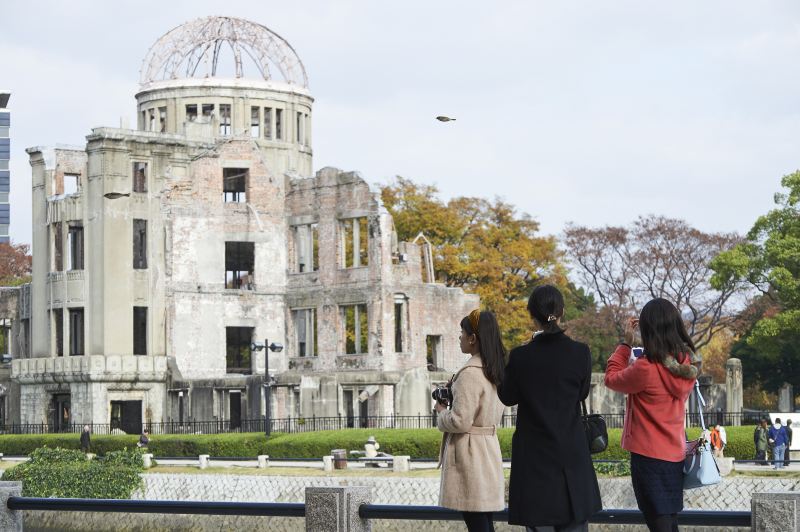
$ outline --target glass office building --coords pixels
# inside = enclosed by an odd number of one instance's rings
[[[8,108],[8,104],[11,94],[7,91],[0,91],[0,242],[9,242],[10,206],[9,200],[10,184],[10,117],[11,113]]]

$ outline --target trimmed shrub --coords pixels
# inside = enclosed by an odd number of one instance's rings
[[[106,458],[97,460],[88,460],[85,454],[77,450],[43,447],[32,452],[29,460],[6,470],[3,475],[3,481],[23,481],[23,496],[38,497],[128,499],[134,490],[142,486],[142,480],[139,474],[142,468],[134,465],[137,458],[141,464],[141,455],[136,451],[121,451],[109,454]]]

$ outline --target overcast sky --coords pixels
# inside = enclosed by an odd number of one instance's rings
[[[193,18],[211,15],[236,15],[265,25],[291,42],[306,66],[314,101],[314,169],[330,166],[359,171],[371,183],[386,183],[396,175],[438,186],[444,198],[460,195],[502,197],[538,220],[545,234],[559,234],[568,221],[589,225],[624,224],[649,213],[679,217],[706,231],[746,231],[770,207],[781,176],[800,167],[798,140],[800,81],[800,3],[793,1],[752,2],[748,1],[518,1],[301,1],[59,1],[1,0],[0,88],[12,89],[12,240],[30,243],[30,168],[24,148],[37,145],[83,144],[92,126],[119,126],[122,115],[135,124],[135,96],[141,62],[150,45],[170,29]],[[458,119],[445,125],[433,119],[442,113]]]

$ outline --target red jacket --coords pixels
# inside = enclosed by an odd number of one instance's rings
[[[675,376],[661,364],[652,363],[642,356],[629,366],[631,347],[619,345],[608,361],[605,377],[605,384],[610,389],[627,394],[622,441],[622,447],[631,452],[649,457],[672,462],[683,461],[685,454],[685,403],[694,385],[694,379],[686,379]],[[690,364],[688,355],[683,363]]]

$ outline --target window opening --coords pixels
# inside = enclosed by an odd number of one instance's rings
[[[341,267],[347,268],[368,266],[368,221],[366,217],[346,219],[340,222],[341,248]]]
[[[226,289],[253,289],[254,251],[254,243],[250,242],[225,242],[225,263],[226,267],[225,282]]]
[[[301,112],[296,112],[296,141],[299,145],[302,140],[302,122],[303,116]]]
[[[156,124],[156,114],[155,109],[150,109],[148,110],[149,122],[149,127],[148,131],[154,132],[157,131]]]
[[[133,355],[147,355],[147,307],[133,306]]]
[[[247,201],[246,196],[246,184],[249,173],[249,169],[233,168],[223,168],[223,190],[224,202],[229,203],[244,203]]]
[[[226,327],[226,373],[252,374],[251,361],[251,347],[253,332],[253,327]]]
[[[64,195],[76,194],[79,190],[80,176],[79,174],[64,174],[63,179],[63,191]]]
[[[68,270],[84,270],[84,262],[83,229],[82,224],[78,223],[70,223],[68,231],[68,241],[67,245],[69,252],[68,256],[69,260]]]
[[[10,342],[11,338],[11,328],[12,320],[8,318],[0,318],[0,354],[11,354],[11,346]]]
[[[264,107],[264,114],[263,118],[264,122],[264,138],[271,140],[272,138],[272,108],[268,107]]]
[[[63,271],[63,250],[62,229],[62,225],[61,221],[53,224],[52,223],[53,244],[53,248],[54,252],[53,256],[52,271]]]
[[[219,133],[223,136],[227,136],[231,134],[231,104],[220,104],[220,116]]]
[[[407,339],[406,331],[408,326],[408,311],[407,300],[404,295],[396,295],[395,298],[394,310],[395,318],[394,328],[395,336],[395,352],[404,352],[408,350],[406,345]]]
[[[261,121],[260,116],[260,107],[251,107],[251,129],[250,133],[252,138],[260,138],[260,125]]]
[[[133,162],[133,192],[143,193],[147,192],[147,175],[148,163],[144,162]]]
[[[231,431],[241,428],[242,412],[242,395],[240,391],[231,391],[229,394],[229,422]]]
[[[186,121],[193,122],[197,120],[198,112],[198,108],[197,104],[189,104],[185,106],[186,114]]]
[[[318,260],[319,247],[318,236],[318,224],[311,224],[294,226],[294,239],[296,258],[295,271],[299,273],[318,271]]]
[[[70,356],[80,356],[84,354],[84,313],[83,308],[74,308],[69,310],[70,332]]]
[[[293,311],[294,316],[296,343],[296,350],[297,356],[305,357],[306,356],[317,356],[317,334],[316,309],[301,309]]]
[[[55,348],[56,356],[60,357],[64,355],[64,332],[63,309],[53,309],[52,313],[55,335]]]
[[[283,137],[283,130],[282,123],[283,109],[275,109],[275,138],[280,141]]]
[[[147,220],[135,219],[133,221],[133,269],[147,269]]]
[[[345,338],[345,354],[360,354],[367,353],[368,349],[367,345],[368,335],[368,321],[367,308],[365,304],[360,304],[356,305],[349,305],[342,308]]]
[[[163,133],[166,131],[166,124],[167,120],[166,115],[167,115],[167,111],[166,107],[158,107],[159,117],[159,131]]]
[[[442,335],[426,335],[426,354],[428,369],[433,371],[438,370],[443,368],[442,353]]]
[[[212,119],[214,111],[214,104],[202,104],[201,108],[202,116],[204,121],[208,122]]]

